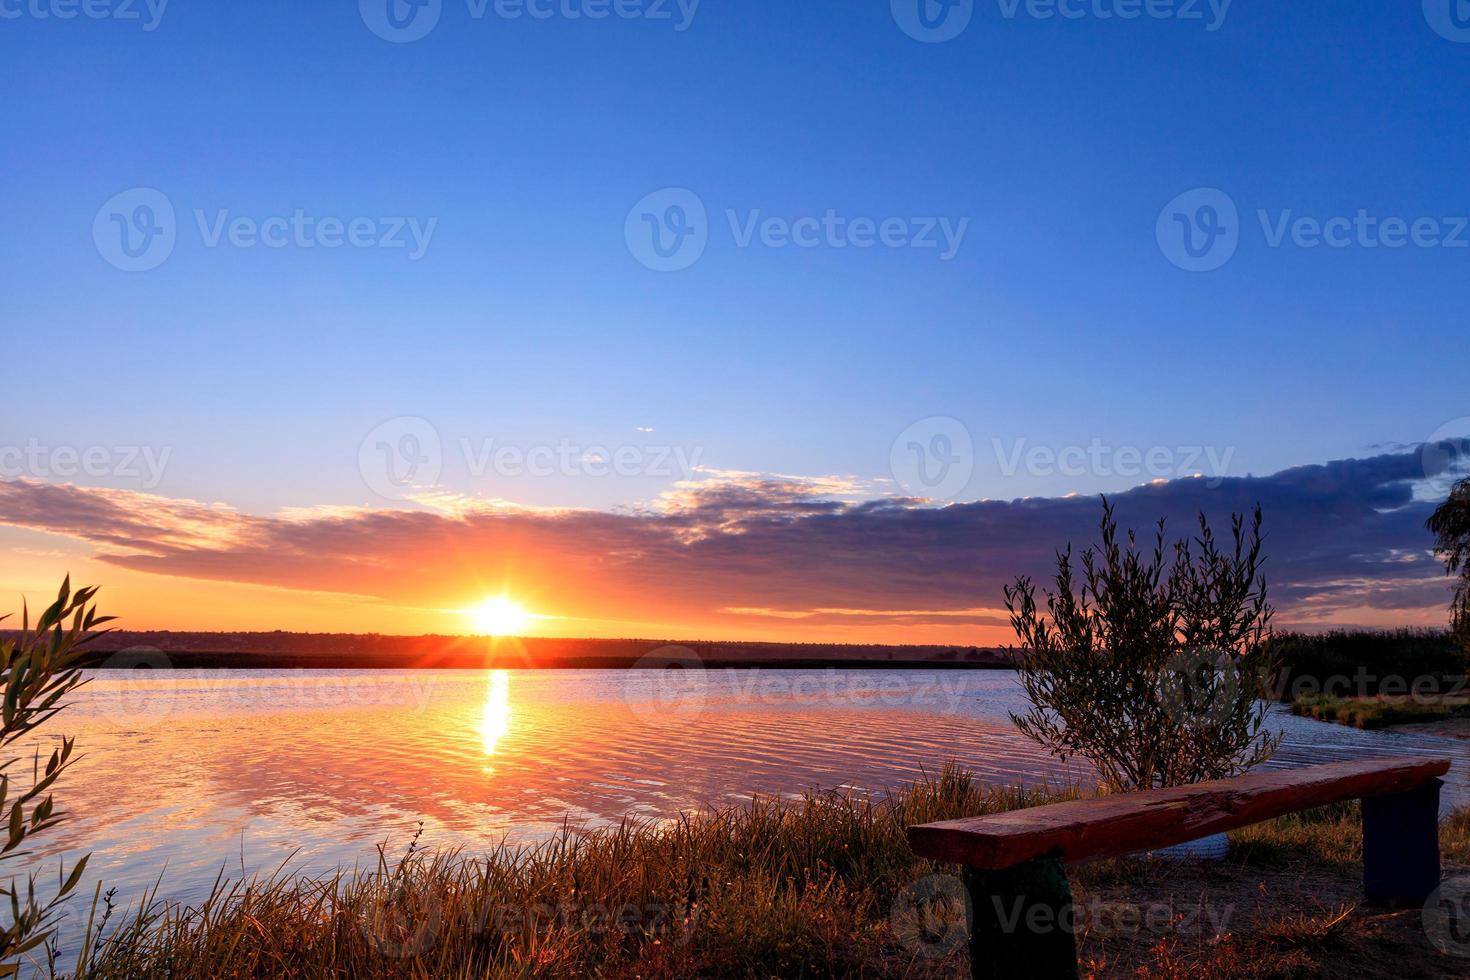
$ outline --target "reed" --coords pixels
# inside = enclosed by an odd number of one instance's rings
[[[944,946],[923,941],[927,923],[899,921],[897,900],[927,876],[958,871],[913,857],[903,832],[911,824],[1031,806],[1081,796],[1078,786],[1027,788],[988,786],[949,766],[901,789],[871,798],[852,793],[809,793],[797,799],[754,798],[748,805],[582,832],[567,827],[553,839],[533,846],[498,845],[479,855],[428,849],[417,834],[397,855],[380,846],[375,864],[309,878],[278,870],[250,880],[219,879],[205,900],[189,906],[149,899],[121,916],[109,896],[97,895],[83,946],[74,962],[41,964],[50,974],[92,978],[425,977],[951,977],[968,973],[964,942]],[[1129,858],[1083,865],[1076,876],[1078,902],[1127,895],[1186,905],[1211,889],[1246,882],[1251,896],[1266,882],[1317,881],[1326,893],[1351,894],[1359,873],[1359,814],[1354,803],[1293,815],[1232,833],[1232,860],[1215,871]],[[1296,970],[1345,929],[1364,944],[1375,934],[1354,914],[1288,920],[1298,901],[1284,894],[1278,910],[1268,901],[1255,910],[1261,928],[1236,920],[1234,936],[1184,941],[1172,936],[1128,953],[1084,936],[1084,962],[1099,949],[1119,975],[1208,976],[1215,970]],[[1470,811],[1461,810],[1443,824],[1442,841],[1447,860],[1470,860]]]
[[[295,878],[283,871],[248,881],[219,880],[207,898],[192,906],[146,901],[122,920],[95,906],[83,948],[68,972],[79,977],[486,977],[872,975],[897,962],[906,976],[954,975],[954,960],[921,956],[886,925],[894,896],[935,868],[911,855],[903,833],[908,824],[1029,806],[1076,795],[1076,788],[1030,790],[987,786],[951,766],[901,790],[875,797],[813,792],[791,801],[757,796],[746,806],[704,811],[661,822],[625,821],[616,828],[578,832],[569,827],[544,844],[500,845],[481,855],[425,850],[417,836],[397,858],[380,847],[376,866],[317,877]]]

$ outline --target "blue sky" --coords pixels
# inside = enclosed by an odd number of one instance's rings
[[[384,504],[359,471],[359,446],[376,425],[403,415],[429,419],[444,442],[441,490],[538,506],[628,507],[669,490],[667,476],[535,478],[471,472],[458,445],[680,446],[712,470],[853,478],[852,493],[892,493],[891,448],[906,427],[930,416],[957,419],[974,444],[973,475],[948,500],[1120,491],[1143,481],[1125,466],[1004,469],[1017,447],[1212,448],[1236,477],[1414,444],[1465,415],[1467,247],[1272,247],[1259,218],[1404,217],[1466,243],[1470,45],[1418,3],[1233,3],[1224,14],[1185,0],[1147,8],[1202,17],[1099,18],[1130,0],[1088,0],[1079,18],[1034,17],[1026,5],[975,0],[963,32],[939,44],[906,35],[889,2],[773,3],[623,3],[670,19],[475,16],[465,0],[446,0],[427,37],[395,44],[369,30],[372,4],[169,3],[158,16],[58,19],[58,0],[0,0],[0,109],[5,287],[0,317],[14,374],[2,441],[76,447],[155,446],[171,454],[156,487],[108,472],[72,480],[272,512],[284,507]],[[397,249],[207,246],[194,212],[261,222],[299,209],[309,216],[435,222],[422,258]],[[730,219],[821,217],[967,222],[953,258],[927,248],[740,245]],[[688,188],[707,210],[707,249],[688,269],[659,273],[639,264],[624,234],[630,208],[662,188]],[[151,271],[120,271],[95,245],[92,225],[110,198],[139,187],[161,191],[177,213],[174,251]],[[1187,272],[1171,262],[1155,228],[1167,203],[1196,188],[1219,188],[1239,210],[1237,251],[1213,272]]]

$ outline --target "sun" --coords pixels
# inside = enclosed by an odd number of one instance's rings
[[[522,604],[505,595],[488,598],[470,609],[465,610],[478,634],[497,636],[516,636],[522,634],[535,618]]]

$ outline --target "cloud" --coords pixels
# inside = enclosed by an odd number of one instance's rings
[[[724,622],[767,622],[773,631],[838,624],[894,628],[928,624],[1002,630],[1001,588],[1020,573],[1046,579],[1058,547],[1095,541],[1099,507],[1093,497],[1033,498],[924,506],[911,499],[867,496],[873,485],[846,477],[811,478],[708,471],[643,508],[625,511],[549,510],[442,495],[423,500],[424,510],[298,507],[274,516],[248,515],[226,506],[138,493],[19,480],[0,483],[0,523],[62,535],[93,544],[105,563],[162,575],[341,593],[408,605],[451,607],[509,581],[536,594],[538,608],[577,618],[708,624],[712,636]],[[1159,481],[1114,496],[1120,521],[1146,535],[1161,516],[1175,535],[1189,534],[1199,511],[1219,526],[1259,502],[1265,512],[1269,579],[1282,623],[1442,622],[1450,589],[1423,525],[1434,503],[1415,497],[1424,472],[1418,447],[1371,457],[1296,467],[1269,476]]]

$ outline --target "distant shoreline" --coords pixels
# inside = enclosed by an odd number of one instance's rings
[[[85,666],[97,669],[133,669],[147,667],[191,669],[625,669],[672,667],[800,669],[1012,669],[1015,665],[1009,650],[979,646],[835,644],[633,639],[507,638],[452,636],[390,636],[374,634],[216,633],[164,631],[113,631],[91,642]]]

